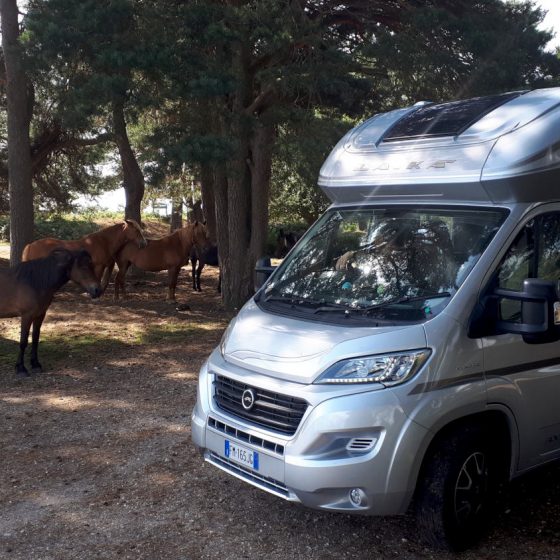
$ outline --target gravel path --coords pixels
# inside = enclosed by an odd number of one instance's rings
[[[43,359],[49,371],[31,380],[16,380],[10,365],[0,365],[0,417],[3,428],[0,435],[0,559],[43,560],[84,559],[283,559],[291,558],[416,559],[463,559],[560,558],[560,467],[552,466],[513,484],[508,501],[488,538],[477,548],[460,556],[433,552],[417,542],[412,518],[367,518],[316,512],[299,507],[253,488],[204,463],[190,441],[190,413],[195,400],[197,371],[208,353],[217,343],[226,322],[214,292],[216,276],[212,274],[201,294],[190,294],[184,282],[179,297],[188,300],[192,310],[181,312],[163,301],[163,274],[133,284],[131,301],[115,306],[107,296],[95,304],[72,291],[60,295],[47,317]],[[0,341],[16,352],[15,334],[16,321],[0,321]],[[52,341],[64,335],[67,351],[56,353]],[[87,323],[79,324],[81,312],[86,313]]]

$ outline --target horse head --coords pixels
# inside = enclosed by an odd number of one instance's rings
[[[193,245],[203,253],[211,247],[211,242],[209,237],[208,232],[207,226],[203,223],[196,220],[192,226]]]
[[[85,289],[90,296],[94,299],[99,297],[103,291],[94,271],[92,260],[90,254],[84,250],[72,252],[66,251],[65,252],[70,254],[70,259],[69,264],[70,268],[69,273],[70,279]]]
[[[123,230],[125,234],[125,238],[130,242],[136,243],[139,248],[145,248],[147,245],[147,241],[143,234],[141,226],[134,220],[130,219],[125,219],[123,223]]]
[[[181,242],[184,250],[189,254],[194,247],[199,253],[205,252],[211,245],[206,224],[196,221],[176,230],[176,233],[180,235]]]

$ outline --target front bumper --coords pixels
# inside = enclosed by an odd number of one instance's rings
[[[227,363],[215,352],[209,360],[212,371],[259,387],[307,400],[310,404],[294,436],[286,436],[259,427],[220,410],[213,400],[213,376],[206,363],[200,371],[197,401],[192,416],[192,439],[208,462],[236,477],[284,499],[315,508],[350,513],[389,515],[405,513],[412,496],[422,455],[422,447],[428,436],[426,429],[408,419],[391,389],[375,390],[353,387],[305,385],[277,380],[243,371]],[[258,453],[259,463],[257,471],[226,457],[226,440]],[[352,490],[354,497],[359,494],[360,500],[350,499]]]

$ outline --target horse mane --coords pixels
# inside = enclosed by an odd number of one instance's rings
[[[142,235],[143,233],[142,228],[138,222],[132,219],[128,218],[127,217],[124,221],[125,223],[129,223],[133,225],[134,228],[138,230]]]
[[[51,254],[46,257],[23,262],[17,265],[13,270],[15,277],[18,282],[26,284],[36,291],[45,289],[58,288],[70,279],[69,273],[70,267],[64,267],[58,266],[56,257]],[[65,251],[74,256],[73,252],[60,249],[58,251]]]
[[[108,230],[112,229],[116,229],[119,225],[121,228],[123,222],[119,222],[121,223],[114,224],[97,230],[88,234],[84,235],[81,239],[84,240],[88,238],[95,237],[102,235]]]
[[[143,232],[141,226],[134,219],[126,219],[116,223],[109,226],[104,227],[82,237],[82,239],[93,237],[96,237],[100,235],[104,235],[107,231],[107,230],[111,230],[121,228],[128,222],[136,229],[143,235]]]

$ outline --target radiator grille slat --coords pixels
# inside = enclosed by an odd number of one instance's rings
[[[217,374],[214,383],[214,399],[217,406],[221,409],[233,415],[249,421],[255,424],[284,434],[293,435],[297,428],[307,408],[308,404],[305,400],[254,387]],[[255,403],[249,411],[242,406],[242,394],[250,388],[255,396]]]

